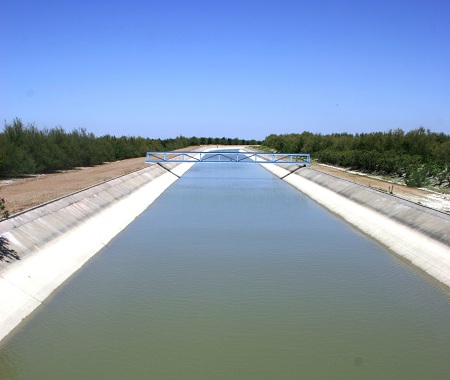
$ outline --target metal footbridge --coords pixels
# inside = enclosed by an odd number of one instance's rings
[[[223,151],[197,152],[192,151],[175,151],[171,152],[147,152],[146,157],[146,163],[206,163],[242,163],[265,164],[283,164],[290,165],[295,164],[304,167],[310,165],[310,154],[283,153],[249,152]]]

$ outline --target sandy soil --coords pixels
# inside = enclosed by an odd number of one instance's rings
[[[145,158],[135,158],[105,164],[93,167],[79,168],[75,170],[66,171],[58,173],[30,176],[26,178],[22,178],[0,181],[0,197],[4,198],[6,209],[12,214],[82,189],[90,186],[146,167]]]
[[[423,189],[414,188],[384,180],[377,177],[355,172],[340,168],[320,164],[312,163],[311,167],[316,170],[320,171],[366,186],[373,188],[380,191],[389,193],[391,192],[396,196],[431,208],[443,212],[450,213],[450,194],[445,194]]]
[[[10,215],[90,186],[146,167],[145,157],[124,160],[93,167],[81,168],[59,173],[31,176],[24,178],[13,179],[0,181],[0,197],[5,199],[6,207]],[[356,173],[349,172],[342,169],[316,164],[312,164],[313,169],[321,171],[367,186],[389,193],[392,188],[395,195],[414,202],[419,203],[438,210],[450,213],[450,196],[419,189],[411,188]]]

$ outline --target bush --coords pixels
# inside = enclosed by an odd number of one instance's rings
[[[0,198],[0,219],[7,219],[9,216],[9,211],[6,209],[5,202],[4,198]]]
[[[421,166],[423,167],[416,167],[408,170],[408,172],[405,177],[405,184],[410,187],[422,187],[426,186],[430,184],[429,175],[429,171],[427,167],[425,166]]]

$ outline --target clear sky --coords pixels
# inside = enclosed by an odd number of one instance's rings
[[[294,1],[276,0],[203,1],[189,0],[0,0],[0,120],[8,123],[17,117],[40,128],[60,126],[69,131],[75,128],[84,128],[98,136],[106,134],[165,138],[179,136],[231,137],[263,139],[270,134],[311,132],[324,134],[341,132],[358,133],[401,128],[406,131],[422,126],[436,132],[450,133],[450,0],[298,0]]]

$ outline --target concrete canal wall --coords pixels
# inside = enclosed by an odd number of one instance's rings
[[[291,174],[288,174],[299,166],[291,166],[267,164],[261,164],[268,170],[292,185],[329,210],[381,243],[389,249],[446,286],[450,288],[450,216],[393,196],[308,168],[302,168]]]
[[[12,263],[0,262],[0,341],[6,336],[53,292],[140,214],[166,189],[190,168],[192,163],[164,164],[165,168],[155,164],[138,171],[83,190],[15,215],[0,223],[0,235],[9,242],[8,248],[13,250],[19,255],[20,260],[11,259]]]

